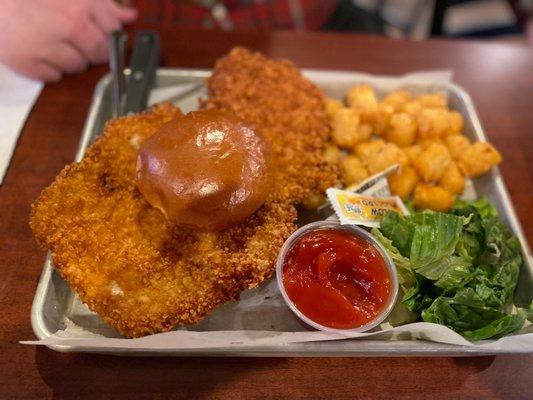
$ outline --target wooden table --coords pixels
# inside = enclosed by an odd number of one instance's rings
[[[196,398],[359,398],[429,398],[433,399],[466,398],[533,398],[533,357],[520,355],[471,358],[337,358],[323,359],[309,358],[249,359],[227,358],[128,358],[98,355],[57,353],[41,347],[21,346],[17,341],[33,338],[29,317],[31,304],[44,259],[44,252],[36,246],[27,223],[31,203],[63,166],[73,160],[95,83],[107,70],[104,66],[64,79],[61,83],[46,86],[25,126],[0,192],[0,311],[0,398],[164,398],[173,397]],[[260,50],[273,57],[288,57],[302,67],[365,71],[376,74],[399,74],[418,69],[453,69],[455,80],[471,94],[490,139],[502,151],[505,161],[502,168],[513,201],[529,241],[533,239],[533,225],[529,225],[533,209],[532,183],[533,161],[533,50],[509,45],[444,41],[409,42],[375,37],[309,33],[239,34],[161,30],[165,66],[210,68],[218,57],[237,44]]]

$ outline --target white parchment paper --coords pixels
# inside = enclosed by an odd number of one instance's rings
[[[356,339],[360,338],[390,340],[393,334],[408,333],[414,339],[420,339],[462,346],[475,347],[485,350],[504,350],[510,352],[533,352],[533,332],[525,333],[504,337],[495,341],[485,341],[474,344],[444,326],[426,323],[413,323],[395,328],[371,333],[355,333],[351,335],[338,335],[319,331],[309,332],[238,331],[210,331],[206,332],[186,331],[177,331],[158,334],[135,339],[103,338],[89,338],[73,337],[67,332],[61,331],[45,339],[37,341],[22,341],[21,344],[36,345],[60,345],[94,349],[169,350],[205,349],[224,348],[282,346],[293,343]]]
[[[240,301],[228,303],[217,310],[198,325],[185,329],[133,339],[105,336],[116,336],[111,329],[94,329],[102,323],[96,315],[88,310],[79,300],[73,304],[65,320],[65,327],[46,339],[20,342],[32,345],[63,345],[83,348],[98,349],[174,350],[226,348],[282,346],[294,343],[316,342],[321,341],[366,339],[379,340],[415,340],[419,339],[461,346],[476,347],[487,350],[505,350],[511,352],[533,352],[533,327],[529,324],[519,332],[493,341],[470,342],[455,332],[443,326],[436,324],[420,322],[392,327],[386,322],[372,332],[358,333],[331,333],[311,330],[298,321],[286,305],[277,287],[276,280],[272,279],[259,288],[243,292]]]

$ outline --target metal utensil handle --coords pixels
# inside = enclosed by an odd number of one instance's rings
[[[159,37],[156,32],[148,30],[141,30],[136,35],[134,47],[130,66],[131,72],[126,89],[125,102],[123,110],[124,114],[139,112],[146,108],[149,91],[154,83],[155,75],[159,60]]]
[[[126,33],[122,31],[115,31],[110,35],[109,52],[109,63],[113,81],[113,105],[114,117],[122,116],[122,107],[125,88],[125,79],[124,75],[125,61],[125,53],[127,37]]]

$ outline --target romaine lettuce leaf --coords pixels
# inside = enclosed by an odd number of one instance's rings
[[[498,219],[496,209],[486,198],[472,202],[458,201],[450,214],[427,212],[403,216],[396,213],[389,213],[383,219],[379,230],[373,231],[398,266],[403,294],[402,303],[409,311],[419,313],[424,321],[443,324],[460,333],[470,340],[481,340],[506,334],[518,330],[533,313],[533,304],[527,309],[519,309],[517,313],[509,314],[505,312],[513,297],[522,261],[520,243],[505,224]]]
[[[518,313],[523,315],[525,319],[526,319],[530,322],[533,322],[533,300],[527,308],[519,308],[517,311]]]
[[[405,290],[413,286],[415,279],[414,273],[409,266],[409,259],[401,255],[399,251],[392,243],[393,242],[384,236],[379,229],[373,228],[371,231],[372,235],[381,243],[396,266],[398,274],[399,286],[398,298],[403,299]],[[418,317],[418,314],[413,312],[405,307],[401,301],[398,301],[388,318],[388,322],[393,326],[415,321]]]
[[[485,219],[483,223],[486,238],[485,243],[485,249],[483,253],[480,257],[480,262],[491,267],[490,268],[484,267],[489,270],[488,279],[483,282],[494,291],[494,295],[493,306],[504,306],[510,303],[518,280],[520,265],[522,264],[521,247],[518,238],[502,223],[496,217]]]
[[[482,219],[496,217],[498,216],[498,212],[492,203],[485,197],[482,197],[477,200],[473,201],[468,201],[457,199],[454,205],[452,212],[454,212],[459,209],[471,207],[475,209],[479,214]]]
[[[439,261],[453,254],[463,228],[466,219],[450,214],[425,212],[412,215],[408,219],[415,224],[412,237],[410,256],[411,268],[420,274],[432,280],[436,280],[440,278],[445,271],[445,267],[440,265]]]
[[[468,257],[474,261],[475,261],[482,251],[485,240],[485,233],[482,224],[482,219],[476,208],[471,206],[465,206],[465,207],[453,210],[454,215],[462,216],[469,219],[468,221],[464,226],[455,249],[455,253],[463,257]]]
[[[505,316],[506,314],[494,308],[485,306],[483,300],[470,288],[462,288],[456,293],[454,297],[438,296],[428,308],[422,311],[422,319],[427,322],[439,323],[447,326],[460,333],[477,330]]]
[[[441,265],[437,268],[444,271],[436,281],[434,285],[448,291],[462,287],[469,282],[472,278],[473,267],[471,262],[468,258],[452,255],[443,258],[437,262]],[[428,269],[429,265],[424,268]]]
[[[493,321],[487,325],[473,331],[466,331],[462,332],[463,336],[472,341],[482,340],[491,338],[500,337],[506,334],[514,332],[520,329],[523,325],[525,321],[525,316],[518,314],[505,314],[501,318]]]
[[[431,305],[435,297],[439,296],[435,292],[435,288],[432,283],[432,282],[421,276],[422,275],[415,274],[415,281],[413,285],[406,290],[402,299],[402,304],[410,311],[418,313],[418,314]]]
[[[381,243],[396,266],[396,270],[397,269],[400,287],[404,289],[412,286],[414,282],[414,273],[410,267],[409,259],[403,256],[399,251],[393,244],[391,240],[385,237],[379,229],[373,228],[370,233]]]
[[[380,222],[380,229],[384,236],[391,240],[393,245],[400,253],[403,257],[409,257],[413,233],[415,226],[410,220],[396,212],[388,212]]]

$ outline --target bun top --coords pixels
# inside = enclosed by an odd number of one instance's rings
[[[141,145],[137,160],[137,178],[139,190],[150,204],[161,211],[172,221],[178,224],[201,230],[221,230],[235,225],[256,211],[265,201],[269,189],[267,148],[263,140],[249,124],[229,113],[212,109],[193,112],[180,116],[166,124]]]

